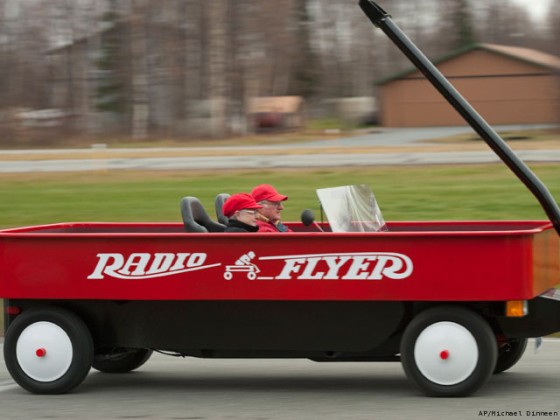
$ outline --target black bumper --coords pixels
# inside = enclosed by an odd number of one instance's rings
[[[506,336],[517,337],[539,337],[555,333],[560,332],[560,289],[552,289],[532,300],[528,301],[528,315],[520,318],[499,317],[498,322],[502,330]]]

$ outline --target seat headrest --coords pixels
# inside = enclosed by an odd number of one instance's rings
[[[225,226],[211,220],[199,199],[191,196],[187,196],[182,198],[180,203],[181,213],[185,230],[187,232],[199,233],[212,232],[222,232],[225,230]]]
[[[215,201],[215,209],[216,215],[218,222],[226,226],[228,222],[228,218],[223,214],[223,207],[225,200],[230,197],[230,194],[226,193],[221,193],[216,196]]]

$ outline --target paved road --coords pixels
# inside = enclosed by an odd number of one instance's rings
[[[538,354],[534,354],[532,341],[522,360],[508,372],[494,376],[474,397],[459,399],[434,399],[421,396],[407,380],[399,363],[339,363],[321,364],[303,360],[220,360],[180,359],[156,355],[137,372],[123,375],[112,375],[92,372],[74,393],[58,396],[41,396],[29,394],[13,384],[6,371],[4,365],[0,364],[0,418],[12,419],[228,419],[232,420],[271,419],[307,420],[386,419],[480,419],[484,411],[512,412],[528,419],[527,411],[553,412],[546,418],[560,419],[560,379],[560,340],[546,341]]]
[[[31,157],[27,160],[0,160],[0,173],[49,172],[62,172],[135,169],[140,170],[226,169],[248,169],[275,168],[361,166],[386,165],[483,163],[498,162],[499,158],[489,149],[482,151],[465,151],[429,153],[425,152],[391,153],[324,153],[321,149],[330,148],[357,148],[379,146],[423,146],[423,140],[440,138],[471,131],[470,127],[439,127],[437,128],[405,129],[385,129],[361,136],[331,140],[321,140],[283,146],[291,152],[271,154],[270,149],[278,149],[280,146],[222,147],[165,149],[165,153],[172,156],[175,151],[180,151],[183,155],[186,149],[200,155],[188,157],[149,157],[122,158],[110,157],[114,153],[121,154],[122,150],[109,149],[103,150],[104,158],[91,159],[92,149],[71,150],[73,155],[84,154],[84,158],[57,160],[44,159],[38,160],[32,156],[65,153],[59,150],[0,151],[0,156],[20,155],[24,154]],[[517,152],[522,159],[528,162],[560,162],[560,150],[526,150]],[[299,148],[316,149],[314,154],[302,154],[292,153]],[[514,130],[528,127],[514,126],[501,126],[501,130]],[[127,154],[137,152],[145,155],[145,150],[126,150]],[[251,154],[243,155],[242,150],[251,150]],[[149,149],[154,153],[159,153],[163,149]]]
[[[488,163],[501,161],[496,155],[489,151],[444,152],[432,153],[379,153],[347,154],[343,153],[329,154],[296,154],[229,156],[222,155],[212,156],[184,157],[132,158],[45,160],[9,161],[0,161],[0,173],[55,172],[91,171],[108,170],[158,170],[211,169],[249,169],[272,168],[326,167],[394,165],[447,164]],[[560,150],[527,150],[517,152],[518,156],[526,162],[560,162]]]

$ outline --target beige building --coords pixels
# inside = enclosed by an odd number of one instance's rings
[[[304,121],[304,101],[302,97],[298,96],[280,96],[276,97],[258,97],[252,98],[249,102],[248,114],[252,118],[255,129],[287,129],[298,128],[302,126]]]
[[[489,44],[479,44],[461,50],[435,62],[438,68],[457,89],[483,117],[489,124],[519,124],[560,123],[560,58],[535,50],[523,48]],[[379,82],[380,125],[391,127],[453,126],[466,124],[456,111],[450,106],[436,89],[416,70],[410,70]]]

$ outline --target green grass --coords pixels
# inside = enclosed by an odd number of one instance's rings
[[[365,127],[362,125],[346,121],[340,118],[332,117],[328,117],[326,118],[316,119],[308,121],[306,128],[309,130],[321,130],[338,129],[344,131],[346,131]]]
[[[386,220],[535,219],[547,218],[535,198],[503,165],[466,165],[457,166],[386,167],[302,170],[226,171],[200,172],[101,172],[91,173],[0,175],[0,227],[7,227],[73,221],[180,221],[179,201],[182,196],[189,195],[199,197],[212,214],[214,198],[220,192],[248,191],[259,183],[271,183],[290,197],[283,215],[285,220],[298,220],[302,208],[319,209],[314,189],[358,183],[368,183],[374,191]],[[555,196],[560,198],[560,165],[548,165],[532,167]]]
[[[318,203],[314,190],[320,188],[361,183],[369,184],[374,191],[386,220],[449,220],[546,219],[546,215],[532,195],[504,165],[465,165],[461,166],[422,166],[297,170],[271,170],[192,172],[130,172],[126,171],[89,173],[0,175],[0,227],[14,227],[28,225],[76,221],[180,221],[179,201],[182,196],[191,195],[200,198],[212,215],[214,198],[217,193],[247,191],[259,183],[272,183],[282,193],[290,196],[284,212],[284,220],[298,220],[302,209],[310,208],[318,212]],[[533,170],[547,185],[554,196],[560,198],[560,165],[554,164],[532,165]]]

